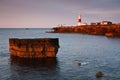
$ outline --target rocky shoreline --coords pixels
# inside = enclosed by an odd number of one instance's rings
[[[54,33],[78,33],[82,34],[97,35],[103,35],[109,37],[120,37],[120,24],[112,24],[108,25],[89,25],[75,26],[63,26],[51,28],[54,30],[50,32]]]

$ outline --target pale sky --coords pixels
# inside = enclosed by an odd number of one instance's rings
[[[31,28],[38,27],[49,27],[51,28],[57,26],[58,24],[73,25],[77,25],[77,22],[78,14],[81,14],[82,18],[82,22],[84,23],[99,22],[104,20],[111,21],[114,23],[120,23],[120,0],[0,0],[0,28],[5,28],[5,27],[9,28],[10,27],[14,28],[21,27],[33,27]]]

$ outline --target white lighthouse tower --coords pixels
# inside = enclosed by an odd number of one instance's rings
[[[82,25],[81,24],[81,15],[78,15],[78,26]]]

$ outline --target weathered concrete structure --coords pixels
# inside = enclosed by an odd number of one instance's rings
[[[52,58],[56,57],[57,51],[58,53],[59,43],[59,39],[57,38],[44,38],[30,39],[24,39],[10,38],[9,41],[9,47],[10,55],[13,56],[19,57],[22,58],[48,58],[48,57]]]

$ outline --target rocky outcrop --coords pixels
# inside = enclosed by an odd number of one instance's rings
[[[51,58],[56,57],[57,51],[58,53],[59,43],[59,39],[57,38],[44,38],[30,39],[22,39],[10,38],[9,41],[9,47],[10,55],[12,56],[16,56],[22,58],[46,58],[50,57]]]
[[[97,72],[96,73],[96,77],[98,78],[103,77],[104,74],[100,71],[99,71]]]
[[[80,33],[84,34],[97,35],[103,35],[111,37],[120,37],[120,24],[113,24],[109,25],[89,25],[75,26],[66,26],[54,27],[52,32],[55,33]]]

